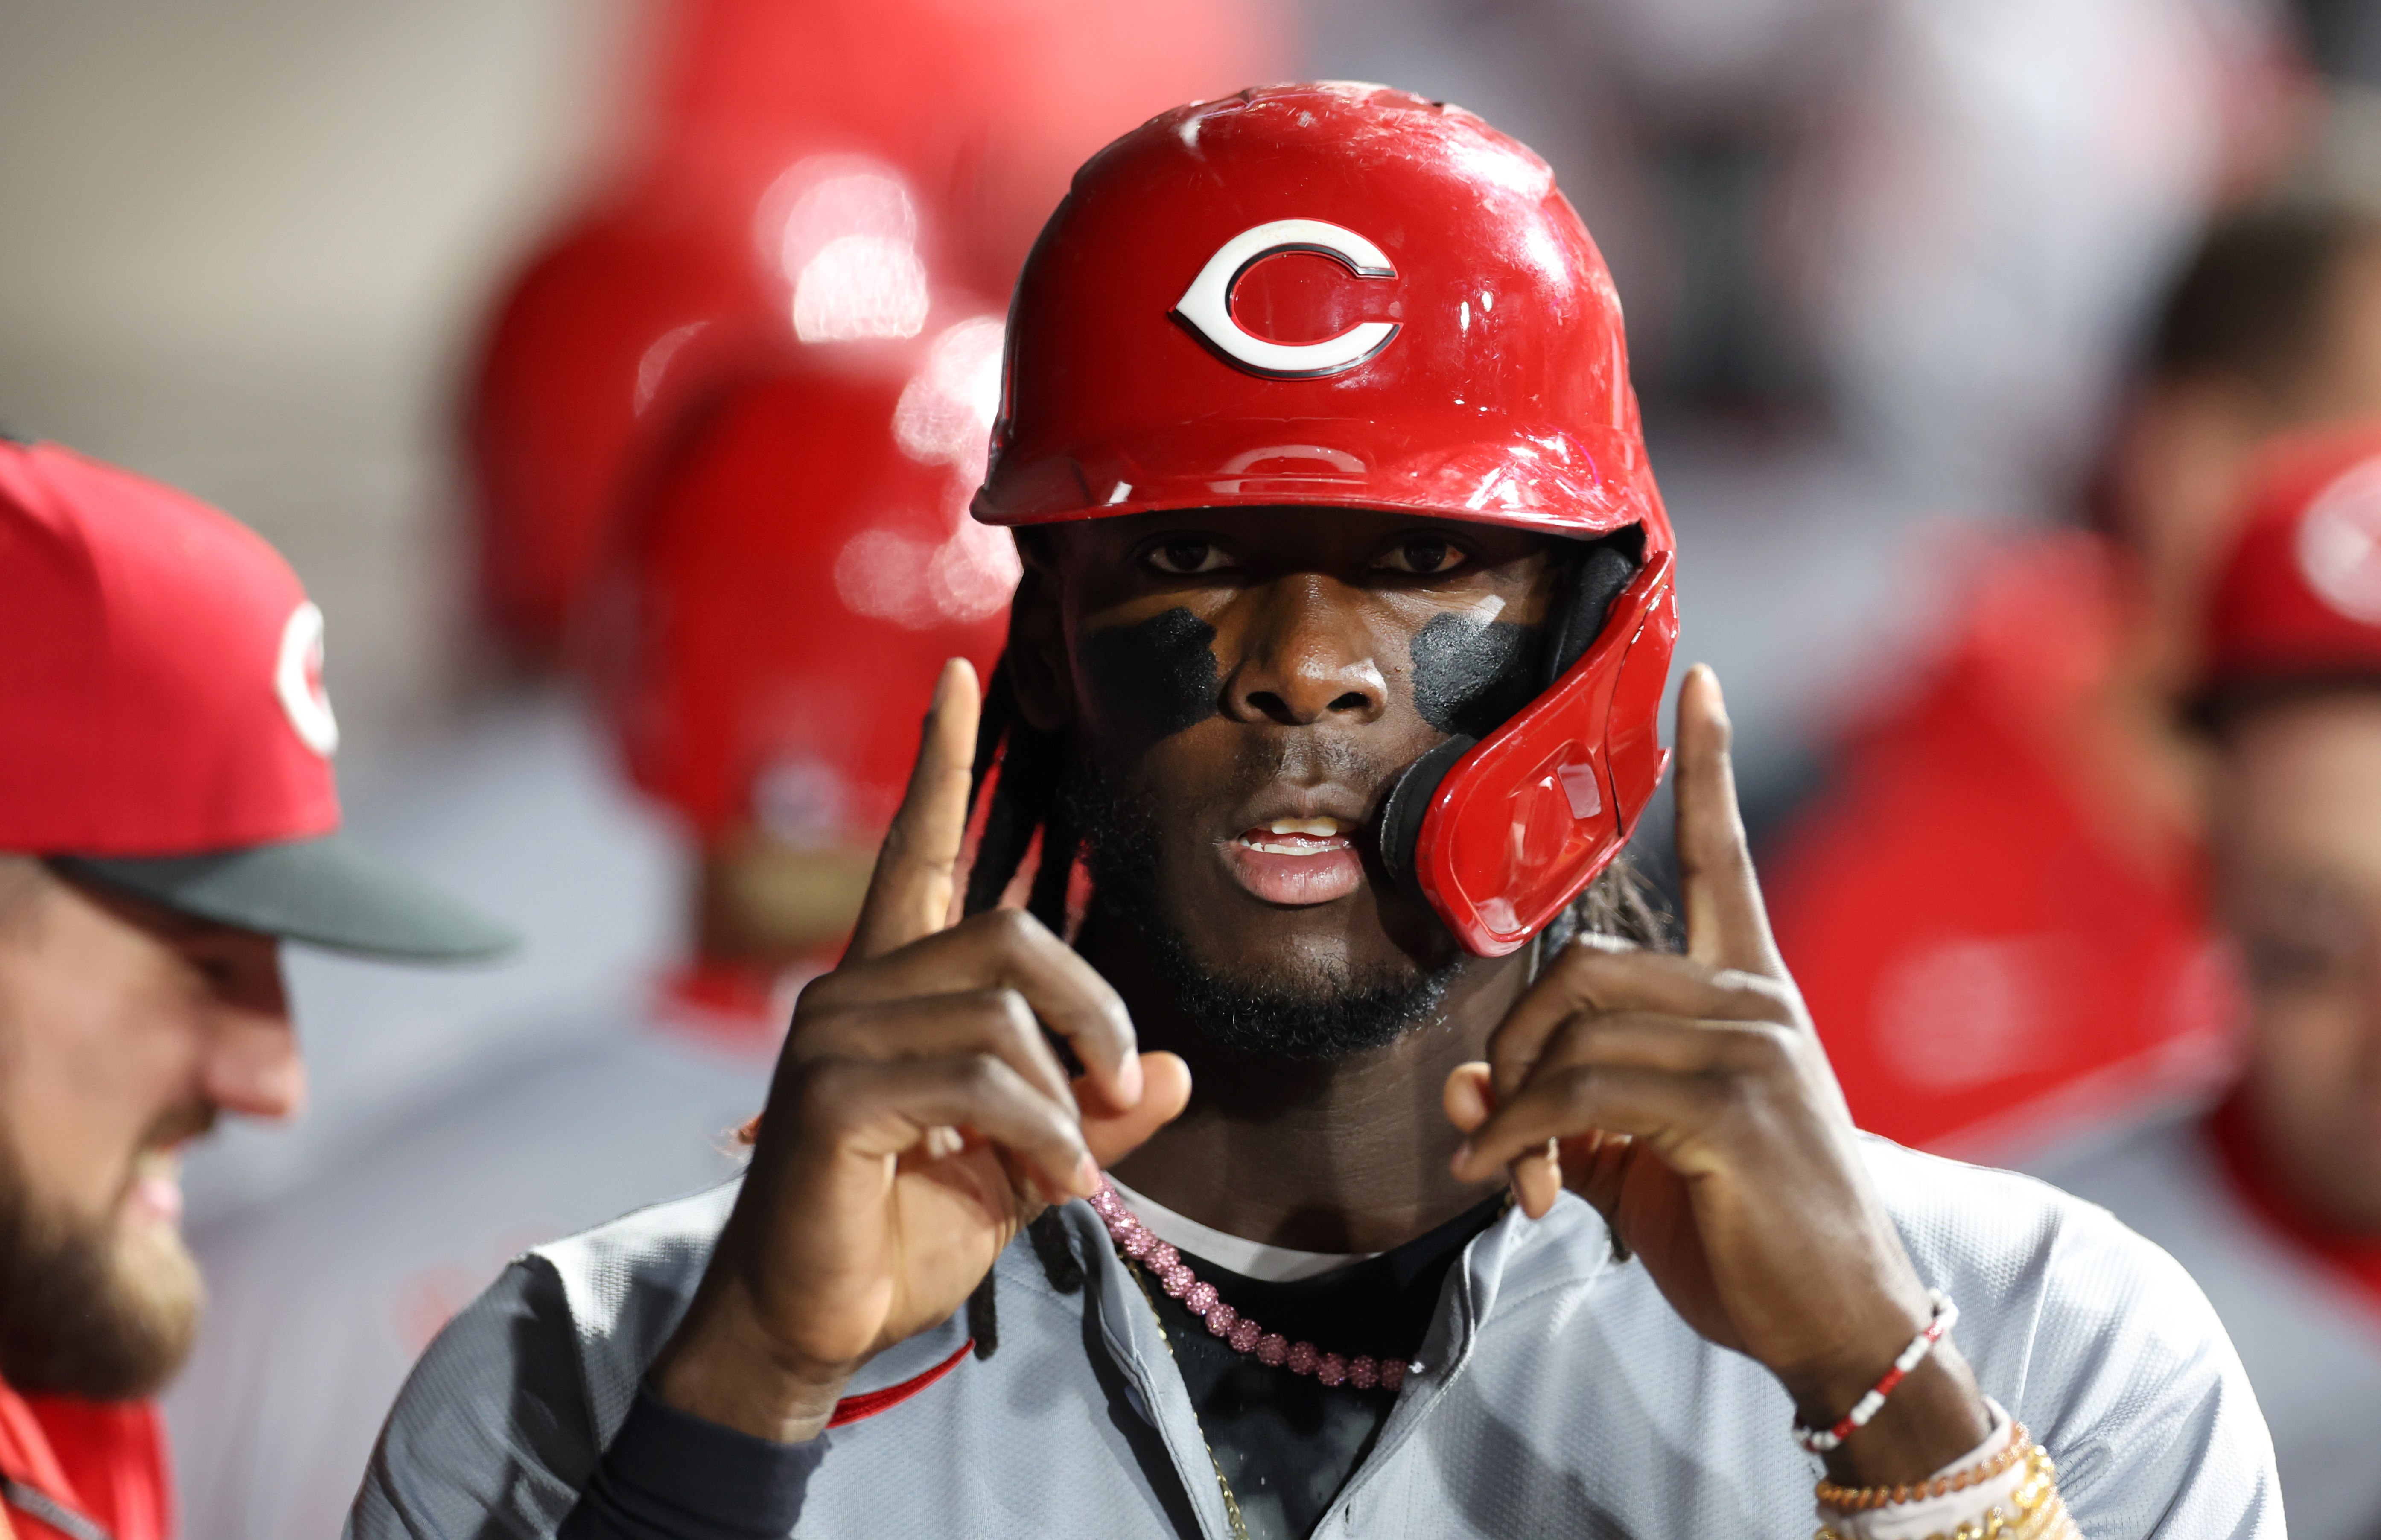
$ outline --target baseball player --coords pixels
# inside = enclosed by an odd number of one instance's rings
[[[2381,1481],[2368,1452],[2381,1401],[2381,1153],[2374,1118],[2376,1025],[2373,952],[2381,869],[2381,579],[2372,556],[2381,527],[2381,428],[2369,422],[2276,446],[2249,490],[2247,524],[2217,574],[2206,619],[2195,718],[2211,732],[2218,766],[2210,810],[2216,906],[2245,964],[2251,1029],[2241,1077],[2212,1110],[2159,1118],[2049,1168],[2054,1180],[2108,1207],[2180,1260],[2205,1289],[2234,1338],[2272,1430],[2294,1534],[2313,1540],[2351,1540],[2381,1526]]]
[[[1688,675],[1676,735],[1685,953],[1664,951],[1615,857],[1667,766],[1656,727],[1675,633],[1675,543],[1644,458],[1611,281],[1544,162],[1464,111],[1374,86],[1276,86],[1163,114],[1091,160],[1035,247],[1010,307],[1004,409],[976,518],[1017,530],[1026,566],[990,690],[949,665],[844,964],[803,991],[742,1179],[532,1252],[446,1330],[397,1399],[350,1518],[351,1534],[777,1535],[1789,1534],[1820,1521],[1833,1534],[2279,1535],[2270,1448],[2234,1354],[2188,1277],[2104,1214],[2024,1179],[1954,1166],[1856,1135],[1770,933],[1737,815],[1717,682]]]
[[[342,833],[330,761],[338,732],[321,678],[323,618],[282,558],[248,529],[182,494],[49,445],[0,440],[0,1535],[24,1540],[162,1540],[175,1526],[162,1426],[151,1400],[191,1351],[201,1290],[180,1235],[179,1152],[224,1115],[284,1119],[303,1106],[305,1082],[280,975],[283,939],[365,955],[423,960],[483,959],[511,946],[510,933],[387,864]]]
[[[521,1251],[638,1206],[714,1185],[741,1166],[730,1132],[760,1108],[792,988],[834,963],[857,911],[873,855],[897,804],[936,666],[953,654],[995,657],[1017,560],[1007,533],[964,519],[995,406],[1000,321],[979,309],[957,308],[912,346],[801,348],[704,393],[644,475],[604,584],[599,691],[632,781],[685,826],[700,860],[687,911],[694,956],[649,1002],[630,1000],[564,1045],[527,1041],[474,1072],[470,1093],[425,1110],[256,1215],[208,1229],[200,1245],[215,1293],[215,1325],[169,1405],[187,1467],[188,1526],[200,1536],[310,1540],[337,1530],[387,1405],[429,1338]]]

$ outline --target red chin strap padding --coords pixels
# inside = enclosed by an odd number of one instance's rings
[[[1394,801],[1422,805],[1409,880],[1468,950],[1481,956],[1504,956],[1524,945],[1605,870],[1630,837],[1670,760],[1657,738],[1658,712],[1678,634],[1670,551],[1656,552],[1615,601],[1594,644],[1546,692],[1440,772],[1435,785],[1400,784]],[[1423,782],[1436,770],[1434,753],[1407,772],[1410,781]]]

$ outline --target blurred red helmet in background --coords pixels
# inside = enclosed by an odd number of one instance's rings
[[[849,342],[785,349],[769,367],[714,383],[692,399],[634,484],[589,634],[594,666],[634,783],[681,814],[705,844],[756,827],[788,849],[872,849],[891,819],[916,753],[919,727],[944,659],[966,655],[987,674],[1000,649],[1019,567],[1011,537],[966,519],[966,499],[980,479],[996,393],[1001,325],[995,314],[955,307],[912,342]]]
[[[2212,708],[2261,691],[2338,684],[2381,684],[2381,422],[2292,436],[2268,451],[2250,475],[2240,533],[2219,569],[2208,609],[2199,698]]]
[[[868,256],[836,240],[875,242],[874,258],[925,266],[985,293],[1002,293],[1074,166],[1118,129],[1189,95],[1224,91],[1269,73],[1283,46],[1270,12],[1249,0],[1046,0],[1031,6],[963,7],[925,0],[677,0],[659,12],[655,68],[626,118],[640,128],[617,176],[530,259],[495,305],[468,392],[466,422],[485,619],[519,660],[541,665],[556,655],[641,432],[668,416],[664,400],[723,357],[722,336],[743,331],[774,344],[793,335],[805,268]],[[887,221],[885,198],[818,196],[822,185],[857,175],[898,186],[901,216]]]
[[[666,405],[665,387],[688,342],[760,310],[765,298],[759,275],[739,246],[682,225],[665,226],[629,209],[610,209],[580,222],[538,256],[506,296],[491,323],[465,414],[465,453],[480,514],[475,528],[480,608],[488,624],[525,661],[546,664],[563,642],[570,613],[604,543],[604,524],[641,420]]]
[[[1666,764],[1656,724],[1677,626],[1669,581],[1675,543],[1645,457],[1617,293],[1596,248],[1540,157],[1463,110],[1374,85],[1323,83],[1265,88],[1164,114],[1111,144],[1085,165],[1029,258],[1011,308],[1002,416],[975,516],[992,524],[1030,525],[1183,508],[1288,505],[1415,512],[1604,543],[1578,564],[1537,700],[1480,743],[1459,736],[1416,765],[1386,801],[1384,857],[1471,950],[1495,956],[1522,946],[1607,865],[1632,830]]]

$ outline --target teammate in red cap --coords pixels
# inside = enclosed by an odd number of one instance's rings
[[[1673,639],[1674,544],[1644,457],[1610,278],[1545,164],[1468,113],[1375,86],[1276,86],[1161,115],[1093,158],[1042,236],[1010,307],[1004,408],[976,517],[1017,531],[1025,568],[990,691],[952,663],[843,965],[803,991],[741,1181],[531,1252],[441,1335],[393,1412],[350,1521],[352,1535],[1243,1535],[1786,1534],[1812,1524],[1813,1450],[1832,1534],[2279,1535],[2269,1448],[2220,1327],[2180,1269],[2097,1211],[2026,1179],[1955,1166],[1856,1135],[1770,934],[1736,809],[1717,683],[1694,670],[1679,703],[1677,795],[1687,953],[1667,953],[1615,859],[1664,771],[1655,722]],[[1029,871],[1027,912],[993,907]]]
[[[0,440],[0,1532],[31,1540],[160,1540],[174,1525],[160,1425],[148,1400],[189,1352],[201,1290],[179,1236],[178,1149],[226,1114],[280,1119],[299,1109],[305,1085],[278,969],[283,938],[362,954],[427,961],[489,958],[512,945],[510,933],[400,873],[341,834],[330,761],[338,731],[321,680],[323,617],[278,555],[238,522],[178,493],[55,446]]]
[[[1902,685],[1866,703],[1837,756],[1827,787],[1779,833],[1768,869],[1782,947],[1813,1008],[1862,1127],[1963,1158],[2029,1162],[2167,1099],[2203,1094],[2230,1071],[2239,995],[2205,913],[2198,841],[2204,748],[2178,727],[2172,703],[2190,684],[2207,575],[2228,539],[2246,468],[2267,435],[2381,410],[2381,228],[2367,211],[2312,202],[2239,213],[2212,231],[2163,304],[2141,378],[2111,435],[2094,529],[2001,534],[1957,549],[1956,604],[1938,651]]]
[[[2293,1534],[2308,1540],[2353,1540],[2381,1526],[2381,1473],[2371,1461],[2369,1431],[2381,1417],[2381,426],[2370,422],[2277,446],[2252,483],[2245,530],[2219,571],[2206,624],[2195,719],[2211,733],[2219,765],[2210,809],[2216,907],[2245,963],[2252,1026],[2241,1078],[2212,1113],[2161,1118],[2052,1168],[2053,1179],[2109,1207],[2177,1256],[2204,1286],[2237,1342],[2274,1436]]]
[[[591,647],[604,705],[633,782],[686,826],[702,864],[686,893],[694,959],[650,1001],[628,1001],[556,1042],[531,1043],[473,1074],[468,1096],[446,1098],[206,1244],[214,1320],[173,1401],[193,1532],[251,1540],[312,1540],[336,1531],[386,1407],[429,1338],[520,1251],[637,1206],[713,1185],[734,1172],[732,1131],[760,1107],[794,988],[833,965],[858,911],[873,852],[897,803],[936,668],[955,652],[989,663],[996,656],[1017,560],[1008,536],[966,519],[997,399],[1001,322],[983,307],[956,300],[916,342],[803,346],[696,394],[617,531]]]

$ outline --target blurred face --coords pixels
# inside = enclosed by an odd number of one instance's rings
[[[2258,1146],[2283,1186],[2311,1213],[2350,1231],[2381,1232],[2381,693],[2341,693],[2246,710],[2228,730],[2216,836],[2220,905],[2250,964],[2255,1030],[2244,1092]]]
[[[189,1344],[201,1295],[196,1271],[179,1238],[178,1151],[224,1111],[282,1118],[297,1110],[304,1094],[273,939],[84,890],[18,857],[0,857],[0,1376],[18,1390],[120,1399],[153,1392],[178,1364]]]
[[[1236,1048],[1319,1058],[1384,1045],[1431,1008],[1468,960],[1427,910],[1395,891],[1382,871],[1370,826],[1384,794],[1410,762],[1455,732],[1483,733],[1533,696],[1538,647],[1565,542],[1499,528],[1370,513],[1292,508],[1148,515],[1067,526],[1028,544],[1033,565],[1020,596],[1020,638],[1038,638],[1044,685],[1020,681],[1029,712],[1069,723],[1080,758],[1069,802],[1086,834],[1101,911],[1129,922],[1170,989],[1203,1028]]]

